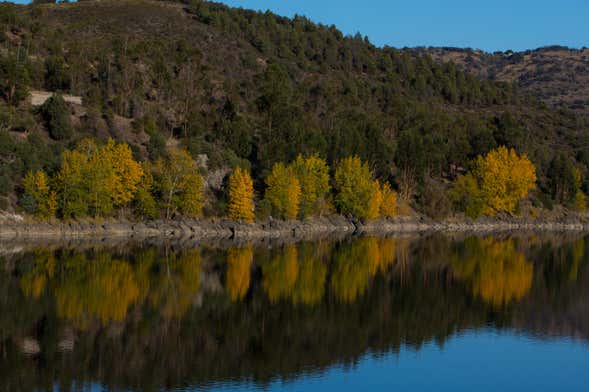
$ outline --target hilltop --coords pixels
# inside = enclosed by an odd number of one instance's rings
[[[503,144],[529,156],[538,170],[538,190],[530,200],[536,205],[551,207],[555,183],[564,177],[549,169],[557,157],[564,156],[585,176],[589,162],[589,122],[570,110],[555,110],[542,102],[543,95],[516,85],[511,78],[485,77],[480,73],[467,72],[457,58],[453,63],[419,51],[375,47],[363,35],[345,36],[336,27],[317,24],[304,17],[289,18],[202,1],[105,0],[22,6],[5,3],[0,6],[0,87],[2,102],[0,106],[0,192],[4,193],[0,207],[15,210],[25,172],[42,169],[52,176],[59,168],[61,152],[88,136],[102,141],[110,137],[129,144],[137,160],[154,161],[172,146],[185,147],[201,164],[208,184],[217,184],[216,192],[222,192],[224,174],[237,165],[251,168],[257,192],[262,195],[266,175],[275,162],[290,162],[299,154],[316,153],[332,165],[347,156],[356,155],[368,162],[380,180],[389,182],[420,211],[428,215],[449,214],[448,183],[467,170],[473,158]],[[29,92],[36,91],[36,98],[55,93],[68,95],[69,103],[48,108],[33,106]],[[211,206],[211,214],[223,207]]]
[[[460,69],[484,79],[494,80],[506,82],[517,82],[521,91],[537,97],[551,107],[558,108],[568,108],[584,116],[589,116],[589,48],[575,49],[558,46],[549,46],[541,48],[519,52],[508,51],[504,52],[487,53],[479,50],[452,48],[420,48],[415,51],[429,54],[435,61],[443,63],[453,61]]]

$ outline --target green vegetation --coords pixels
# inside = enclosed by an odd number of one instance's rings
[[[254,188],[248,198],[265,194],[269,176],[276,163],[291,166],[301,191],[297,209],[275,209],[276,216],[303,218],[336,210],[363,218],[394,215],[396,210],[408,206],[431,216],[449,212],[449,189],[458,176],[474,168],[477,158],[503,145],[527,156],[536,168],[537,190],[530,197],[533,205],[560,203],[583,211],[589,162],[583,151],[589,143],[589,124],[568,111],[552,111],[534,97],[522,94],[514,84],[478,79],[459,70],[452,62],[439,64],[425,53],[387,47],[377,48],[362,36],[345,36],[334,27],[314,23],[304,17],[287,18],[201,1],[104,0],[22,6],[6,3],[0,5],[0,174],[0,208],[36,210],[23,181],[28,172],[44,172],[57,196],[57,216],[111,215],[132,210],[137,217],[225,215],[230,194],[227,179],[220,188],[200,190],[217,171],[228,173],[237,167],[248,168]],[[117,144],[127,144],[143,174],[132,188],[132,199],[110,200],[95,189],[92,202],[83,207],[89,188],[58,189],[59,174],[83,139],[91,138],[100,147],[111,137]],[[370,199],[359,210],[343,203],[340,178],[334,172],[339,163],[353,155],[370,168]],[[32,107],[27,97],[32,90],[46,90],[57,93],[38,108]],[[182,159],[184,167],[173,167],[175,151],[187,151],[195,162]],[[191,170],[178,184],[170,182],[171,170]],[[82,97],[82,105],[67,103],[65,94]],[[317,161],[298,161],[297,156],[315,157]],[[97,184],[108,180],[108,173],[100,173]],[[328,166],[334,169],[329,183]]]

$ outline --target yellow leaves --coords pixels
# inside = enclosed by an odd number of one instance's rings
[[[123,143],[118,144],[110,138],[105,146],[99,148],[92,140],[86,139],[81,141],[75,151],[64,151],[62,159],[63,163],[56,177],[56,183],[61,202],[62,212],[65,217],[80,216],[85,215],[89,210],[95,215],[105,215],[111,213],[115,207],[124,206],[132,200],[143,175],[143,170],[140,164],[134,160],[129,146]]]
[[[301,189],[300,212],[300,216],[304,218],[311,215],[322,213],[326,205],[327,194],[330,192],[329,179],[329,168],[325,160],[320,158],[316,155],[312,155],[306,158],[299,154],[296,160],[289,165],[289,167],[299,181]]]
[[[162,196],[163,206],[166,210],[166,219],[172,218],[173,214],[179,212],[186,216],[193,217],[197,217],[201,216],[204,202],[203,187],[203,179],[198,170],[196,163],[187,151],[182,149],[174,149],[169,152],[169,157],[166,159],[161,158],[156,161],[153,171],[159,192]]]
[[[512,240],[502,241],[497,241],[491,238],[484,239],[472,238],[466,241],[465,254],[457,257],[453,264],[455,274],[460,278],[469,282],[474,295],[480,297],[485,301],[496,307],[500,307],[508,304],[513,301],[521,300],[531,288],[533,275],[533,265],[527,262],[523,254],[517,251]]]
[[[367,164],[362,162],[359,157],[355,156],[346,158],[341,161],[336,169],[334,179],[337,193],[335,197],[335,202],[340,212],[362,218],[368,218],[370,214],[369,208],[374,187],[371,171]]]
[[[454,188],[455,198],[460,202],[468,215],[475,217],[481,214],[492,216],[499,212],[514,213],[519,201],[526,197],[529,191],[535,187],[536,177],[535,167],[525,155],[520,157],[514,150],[501,147],[488,153],[485,157],[480,156],[476,159],[472,172],[458,178]]]
[[[133,159],[132,151],[128,145],[124,143],[117,144],[113,139],[109,139],[105,147],[99,150],[98,156],[101,163],[106,163],[112,165],[113,174],[114,180],[112,184],[112,195],[114,206],[122,206],[128,203],[132,200],[138,185],[144,173],[141,165]]]
[[[301,188],[299,180],[294,176],[293,171],[288,168],[282,163],[278,163],[274,165],[270,174],[266,180],[267,187],[265,197],[271,204],[278,217],[289,219],[296,219],[298,213],[301,195]]]
[[[253,260],[253,248],[250,246],[242,248],[230,248],[227,252],[227,265],[226,282],[225,286],[231,300],[235,301],[243,299],[247,293],[250,285],[251,275],[251,267]]]
[[[389,183],[384,183],[382,186],[382,202],[380,210],[380,215],[384,217],[395,217],[397,214],[397,192],[393,191]]]
[[[48,179],[44,171],[39,170],[35,172],[29,171],[23,181],[23,185],[25,196],[32,205],[27,206],[29,211],[43,218],[49,218],[55,216],[57,208],[57,194],[49,188]]]
[[[335,201],[338,208],[343,214],[350,214],[358,218],[371,219],[375,219],[382,216],[389,217],[395,216],[397,212],[397,195],[386,182],[382,184],[378,181],[373,179],[373,174],[367,164],[363,162],[356,156],[343,159],[336,169],[334,180],[336,185],[336,192]]]
[[[577,191],[574,198],[573,203],[573,208],[577,211],[581,212],[585,212],[587,209],[587,202],[586,195],[581,191]]]
[[[73,151],[65,150],[62,155],[62,164],[55,178],[56,187],[60,202],[62,215],[67,218],[69,217],[87,215],[89,200],[89,192],[86,174],[86,170],[88,159],[87,155],[75,150]]]
[[[134,204],[136,213],[140,216],[154,219],[153,218],[157,217],[157,209],[156,202],[152,194],[154,185],[154,181],[151,164],[147,161],[142,164],[144,175],[137,187],[137,190],[134,197]]]
[[[380,182],[374,180],[371,185],[372,185],[372,190],[367,209],[366,216],[367,219],[375,219],[380,217],[380,213],[383,200],[383,196],[381,188]]]
[[[229,180],[229,203],[227,211],[228,217],[233,220],[246,222],[251,224],[254,220],[253,182],[249,173],[245,170],[238,167],[233,172]]]

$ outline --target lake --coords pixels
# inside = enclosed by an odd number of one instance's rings
[[[587,391],[589,387],[589,237],[579,234],[523,234],[497,235],[424,235],[420,236],[329,238],[308,242],[268,241],[255,244],[239,243],[146,242],[138,243],[0,244],[0,391],[162,391],[235,390],[342,391],[373,390],[420,391]]]

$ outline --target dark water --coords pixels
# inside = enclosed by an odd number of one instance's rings
[[[360,238],[291,244],[223,245],[162,244],[49,246],[0,245],[0,391],[106,391],[281,390],[522,391],[589,391],[589,239],[579,235],[519,235],[512,236],[387,238]]]

